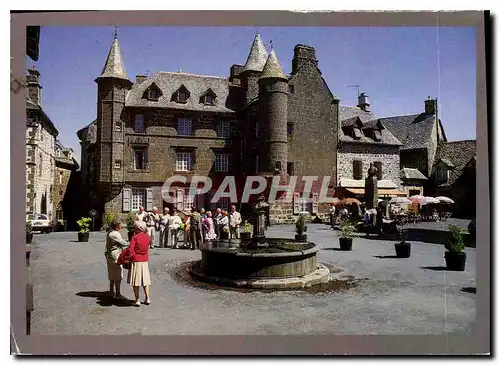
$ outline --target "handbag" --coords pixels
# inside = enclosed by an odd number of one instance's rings
[[[129,248],[125,248],[118,257],[117,264],[122,265],[123,268],[127,270],[130,270],[132,260],[132,256],[130,251]]]

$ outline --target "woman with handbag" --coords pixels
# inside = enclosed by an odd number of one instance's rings
[[[129,246],[129,243],[123,239],[119,231],[121,229],[121,225],[118,220],[114,220],[111,224],[111,230],[106,237],[105,256],[107,263],[108,279],[110,283],[110,288],[109,292],[111,296],[120,299],[124,298],[121,294],[120,288],[123,277],[123,270],[121,265],[117,261],[123,249]]]
[[[135,298],[134,306],[140,306],[141,303],[139,297],[139,287],[142,286],[144,291],[145,297],[144,304],[148,305],[151,304],[150,295],[150,290],[151,282],[148,264],[148,253],[150,246],[150,237],[147,233],[147,227],[145,222],[140,221],[136,221],[134,226],[135,230],[135,234],[132,238],[129,249],[131,261],[130,269],[128,272],[127,282],[132,286]]]

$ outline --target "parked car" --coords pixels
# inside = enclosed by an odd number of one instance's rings
[[[37,232],[50,233],[53,229],[52,223],[49,219],[47,215],[43,214],[28,214],[27,217],[27,221],[30,221],[32,225],[32,231]]]

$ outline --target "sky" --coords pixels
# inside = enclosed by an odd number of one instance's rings
[[[429,96],[438,98],[439,116],[443,123],[448,140],[476,139],[476,36],[474,27],[191,27],[123,27],[117,30],[127,75],[134,82],[136,75],[146,73],[150,76],[159,71],[178,71],[182,68],[185,73],[228,77],[231,64],[245,64],[255,33],[259,32],[269,52],[271,44],[286,74],[291,72],[294,45],[305,44],[315,47],[319,67],[332,93],[339,98],[342,105],[355,106],[357,102],[357,89],[352,85],[360,85],[359,91],[364,92],[370,97],[371,109],[376,116],[383,117],[421,113],[424,109],[424,101]],[[80,146],[76,132],[97,117],[97,85],[94,81],[101,73],[113,39],[114,27],[75,27],[43,26],[40,35],[40,56],[37,63],[26,57],[27,68],[34,66],[39,71],[42,88],[42,107],[59,130],[59,138],[64,145],[74,149],[78,162],[80,157]]]

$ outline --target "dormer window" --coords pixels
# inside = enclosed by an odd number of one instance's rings
[[[161,96],[163,95],[161,89],[154,83],[152,83],[146,90],[144,93],[143,98],[145,98],[151,101],[158,101]]]
[[[215,101],[217,96],[213,91],[212,89],[208,89],[206,92],[201,95],[200,99],[200,103],[205,104],[203,105],[208,105],[212,106],[215,105]]]
[[[214,100],[213,96],[209,95],[206,95],[205,98],[204,104],[207,105],[214,105]]]
[[[373,139],[376,141],[380,141],[382,140],[381,131],[379,130],[374,130],[373,133],[373,137],[374,135]]]
[[[362,133],[360,129],[356,127],[354,127],[353,130],[353,138],[358,139],[360,139],[362,137]]]
[[[190,93],[184,85],[182,85],[174,94],[172,100],[179,103],[186,103],[190,96]]]

